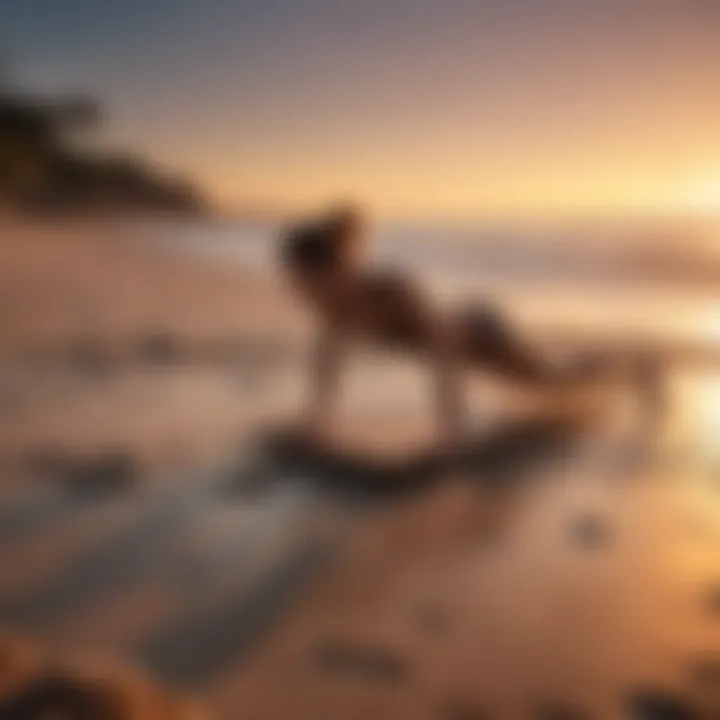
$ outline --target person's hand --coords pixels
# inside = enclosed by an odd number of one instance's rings
[[[315,443],[320,443],[326,441],[330,437],[331,425],[331,418],[329,413],[315,409],[306,414],[301,426],[301,431],[304,438],[309,441]]]
[[[454,416],[450,417],[446,416],[443,421],[439,431],[439,447],[441,452],[448,457],[454,457],[458,455],[466,445],[467,441],[467,430],[464,422],[459,418]]]

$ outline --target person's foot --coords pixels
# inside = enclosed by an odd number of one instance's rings
[[[324,415],[315,414],[311,414],[300,424],[300,433],[303,439],[311,443],[316,444],[325,442],[331,437],[331,419]]]
[[[445,457],[452,459],[459,457],[462,453],[463,449],[467,447],[468,435],[465,429],[461,429],[456,427],[441,429],[438,444],[439,453]]]

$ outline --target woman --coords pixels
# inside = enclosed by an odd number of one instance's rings
[[[309,419],[313,430],[323,432],[331,420],[334,400],[338,388],[342,357],[351,341],[362,339],[424,355],[428,358],[435,373],[440,426],[445,441],[453,447],[462,440],[465,423],[460,371],[467,365],[491,371],[509,380],[551,387],[566,386],[586,377],[589,367],[561,368],[549,364],[529,349],[494,308],[484,306],[453,313],[442,312],[407,276],[363,269],[363,255],[367,242],[367,228],[364,214],[353,207],[335,209],[314,222],[291,229],[284,237],[281,253],[282,263],[296,289],[312,309],[321,324],[314,361],[314,387]]]

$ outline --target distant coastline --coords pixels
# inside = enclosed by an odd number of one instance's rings
[[[94,99],[82,96],[45,97],[34,95],[19,89],[0,87],[0,210],[8,214],[94,216],[100,215],[161,213],[189,217],[200,217],[210,215],[209,203],[199,188],[189,179],[160,171],[148,160],[130,152],[109,154],[90,146],[88,139],[101,122],[101,109]]]

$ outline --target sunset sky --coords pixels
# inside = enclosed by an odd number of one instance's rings
[[[359,197],[387,215],[540,215],[694,209],[720,212],[720,2],[697,0],[201,0],[0,0],[0,40],[17,80],[39,90],[87,90],[97,94],[107,105],[109,123],[101,139],[110,147],[129,148],[197,179],[222,207],[302,206],[337,197]]]

